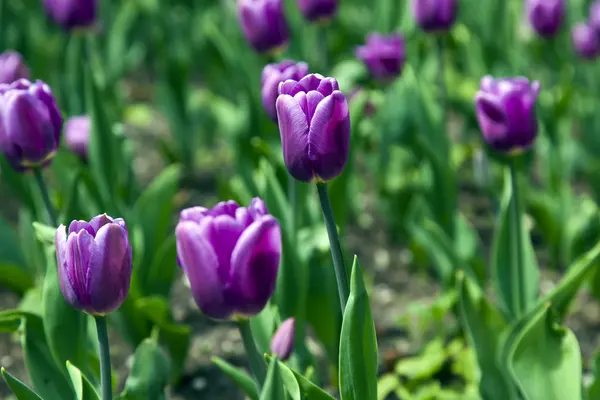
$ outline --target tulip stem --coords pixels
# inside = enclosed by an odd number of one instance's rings
[[[514,308],[513,312],[516,318],[520,317],[525,311],[525,301],[526,297],[525,290],[525,275],[523,259],[522,236],[522,219],[518,180],[517,161],[513,159],[510,163],[510,174],[512,198],[512,206],[511,208],[513,221],[516,228],[513,238],[514,252],[514,259],[511,261],[512,283],[517,286],[513,291],[513,296]]]
[[[49,192],[47,186],[43,177],[41,168],[37,167],[33,169],[34,177],[39,188],[41,193],[42,198],[50,220],[50,224],[54,227],[58,227],[58,221],[55,210],[52,204],[49,196]]]
[[[96,316],[95,319],[97,329],[98,339],[100,350],[101,387],[102,400],[112,400],[112,388],[111,367],[108,336],[107,330],[106,317],[102,316]]]
[[[242,320],[238,320],[237,323],[241,335],[245,350],[249,360],[250,368],[256,380],[259,393],[266,378],[267,369],[264,357],[260,354],[253,336],[249,320],[244,319]]]
[[[326,183],[317,183],[317,187],[322,210],[328,234],[333,261],[341,307],[343,315],[345,309],[346,303],[349,296],[349,287],[347,275],[342,254],[339,238]]]

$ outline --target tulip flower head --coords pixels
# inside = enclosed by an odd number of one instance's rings
[[[345,96],[339,89],[338,82],[333,78],[327,78],[317,74],[310,74],[298,81],[290,80],[281,83],[279,87],[279,96],[276,103],[277,114],[285,164],[290,174],[297,180],[306,182],[313,181],[328,181],[341,174],[348,158],[350,137],[350,120],[348,104]]]
[[[241,207],[233,201],[219,203],[211,209],[200,207],[194,207],[183,210],[176,228],[177,251],[179,262],[189,281],[193,296],[200,310],[207,316],[214,319],[228,319],[255,316],[266,306],[275,289],[281,254],[281,233],[279,224],[267,211],[264,202],[256,197],[248,207]]]
[[[357,48],[356,55],[367,67],[371,75],[377,79],[389,79],[394,78],[400,75],[406,59],[406,52],[404,40],[400,35],[393,35],[385,36],[375,33],[371,33],[367,38],[366,44]]]
[[[9,84],[20,79],[29,79],[29,68],[26,66],[22,57],[18,52],[12,51],[6,51],[0,55],[0,84]]]
[[[47,166],[53,158],[59,146],[63,121],[50,88],[43,81],[30,82],[24,78],[9,84],[0,84],[0,149],[15,170],[24,171],[33,167],[40,167]]]
[[[90,137],[90,126],[91,122],[89,116],[76,116],[78,117],[73,117],[68,120],[65,125],[65,141],[68,148],[75,153],[79,155],[82,160],[87,160],[88,154],[88,148]]]
[[[275,105],[278,96],[279,84],[289,79],[295,80],[299,80],[308,74],[309,66],[303,62],[297,62],[286,60],[284,62],[269,64],[265,66],[262,72],[261,88],[262,102],[266,112],[275,121],[277,121],[277,113]]]
[[[283,47],[287,44],[289,37],[289,29],[283,8],[282,0],[238,0],[238,15],[239,21],[246,39],[253,47],[257,52],[262,53],[274,52]]]
[[[56,23],[60,25],[68,31],[76,29],[81,29],[90,27],[95,23],[98,4],[97,5],[97,0],[43,0],[46,12]]]
[[[557,34],[561,27],[565,11],[565,7],[564,0],[526,0],[526,10],[531,25],[536,32],[541,36],[547,38],[551,37]]]
[[[92,218],[89,222],[83,221],[73,221],[69,226],[67,235],[66,227],[62,225],[57,229],[55,237],[59,279],[62,293],[67,303],[72,307],[92,315],[105,315],[117,309],[123,302],[128,294],[132,270],[132,250],[129,242],[127,228],[124,220],[120,218],[114,219],[104,214]]]
[[[478,122],[484,138],[488,145],[496,151],[503,153],[510,153],[524,150],[532,146],[537,135],[538,127],[535,108],[540,86],[538,81],[531,82],[523,77],[495,79],[490,76],[485,76],[481,81],[479,90],[476,95],[476,111]]]
[[[412,10],[418,25],[426,32],[444,32],[449,30],[455,22],[458,10],[458,4],[457,0],[412,0]]]
[[[588,25],[595,30],[596,34],[600,36],[600,0],[595,0],[590,6],[589,10]]]
[[[277,330],[272,338],[270,346],[272,353],[277,356],[280,360],[284,361],[288,360],[292,353],[294,346],[295,324],[295,318],[289,318],[283,322]]]
[[[308,21],[327,21],[334,17],[337,11],[338,7],[338,0],[297,0],[299,8],[301,12]]]
[[[571,37],[575,51],[582,59],[589,60],[595,59],[600,53],[600,43],[597,31],[588,24],[584,23],[578,23],[572,28]]]

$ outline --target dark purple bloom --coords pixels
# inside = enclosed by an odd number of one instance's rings
[[[88,154],[88,148],[90,137],[90,126],[91,122],[89,116],[76,116],[78,117],[73,117],[68,120],[65,125],[65,141],[68,148],[79,155],[83,160],[87,160]]]
[[[47,14],[58,24],[62,26],[67,30],[71,30],[79,28],[86,28],[91,26],[96,22],[97,4],[97,0],[43,0]]]
[[[589,25],[585,23],[578,23],[573,28],[571,34],[573,45],[578,55],[583,59],[592,60],[598,56],[600,52],[600,44],[598,35],[595,30]]]
[[[338,0],[297,0],[299,8],[306,19],[310,21],[325,20],[329,20],[336,14],[338,6]]]
[[[24,79],[20,79],[10,84],[0,84],[0,148],[9,162],[16,170],[23,171],[32,167],[48,165],[57,151],[59,145],[63,121],[50,88],[42,80],[32,83]]]
[[[412,8],[416,21],[424,31],[428,32],[441,31],[448,31],[453,24],[456,18],[458,10],[458,2],[455,0],[412,0]]]
[[[295,80],[299,80],[308,74],[309,67],[306,63],[302,62],[297,63],[286,59],[284,62],[269,64],[265,66],[262,72],[261,88],[262,102],[266,112],[275,121],[277,121],[276,101],[279,93],[278,92],[279,84],[289,79]]]
[[[29,68],[26,66],[20,53],[13,51],[6,51],[0,55],[0,83],[5,84],[9,84],[20,79],[29,79]]]
[[[565,11],[565,7],[564,0],[526,0],[526,6],[527,14],[532,27],[540,36],[548,38],[554,36],[560,29],[563,19]]]
[[[238,0],[238,17],[247,41],[253,46],[255,50],[262,53],[267,52],[271,52],[287,44],[289,37],[289,30],[283,7],[282,0]]]
[[[255,316],[265,307],[275,288],[281,254],[281,233],[279,223],[267,212],[264,202],[258,198],[254,198],[248,208],[239,206],[235,201],[220,202],[210,210],[199,206],[182,210],[176,230],[177,251],[180,264],[190,283],[193,296],[198,306],[206,316],[216,319],[227,319],[237,316]]]
[[[534,142],[537,135],[538,127],[535,108],[540,86],[538,81],[531,82],[523,77],[496,79],[486,75],[481,81],[479,90],[476,95],[476,114],[484,138],[491,148],[500,152],[511,152],[529,148]]]
[[[350,121],[348,103],[343,93],[339,90],[338,83],[334,78],[327,78],[317,74],[309,74],[299,81],[289,80],[281,83],[279,87],[280,95],[277,100],[276,106],[284,159],[288,171],[297,180],[306,182],[314,180],[328,181],[336,177],[342,172],[348,158],[350,137]]]
[[[394,78],[400,75],[405,62],[406,56],[405,44],[402,36],[398,34],[385,36],[376,33],[372,33],[368,35],[366,44],[357,48],[356,55],[367,67],[372,76],[378,79],[385,79]]]
[[[270,346],[272,353],[277,356],[280,360],[285,361],[291,356],[294,346],[295,324],[295,318],[287,318],[279,327],[272,338]]]
[[[104,214],[92,218],[89,223],[85,221],[72,221],[68,229],[68,236],[65,226],[61,225],[57,230],[55,237],[59,279],[62,293],[67,303],[74,308],[92,315],[104,315],[117,309],[123,302],[128,294],[132,269],[132,251],[128,238],[128,231],[124,220],[120,218],[114,219]]]
[[[589,12],[588,23],[590,27],[594,29],[598,36],[599,34],[600,36],[600,0],[596,0],[590,5]]]

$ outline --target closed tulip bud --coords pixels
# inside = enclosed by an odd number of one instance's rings
[[[458,12],[458,4],[456,0],[412,0],[412,9],[417,23],[425,32],[441,32],[448,31],[454,23]]]
[[[44,5],[47,13],[55,23],[59,24],[65,29],[69,31],[76,29],[79,29],[91,27],[96,21],[97,6],[97,0],[44,0]]]
[[[266,112],[275,122],[277,119],[276,102],[278,95],[279,84],[289,79],[295,80],[299,80],[308,74],[308,65],[303,62],[295,63],[294,61],[286,60],[277,64],[269,64],[265,66],[262,73],[261,87],[262,102]]]
[[[9,84],[0,84],[0,149],[14,168],[19,171],[23,171],[33,167],[48,165],[54,157],[59,145],[63,121],[50,88],[45,83],[38,81],[34,83],[22,79]]]
[[[377,79],[388,79],[397,77],[401,72],[405,62],[406,56],[405,44],[401,35],[393,35],[385,36],[375,33],[371,33],[367,38],[366,44],[357,48],[356,55],[367,67],[371,75]]]
[[[579,23],[574,26],[571,33],[571,37],[576,53],[582,58],[588,60],[593,60],[600,54],[600,44],[597,32],[589,25],[584,23]]]
[[[280,326],[272,338],[270,346],[272,354],[277,356],[280,360],[285,361],[289,359],[293,351],[294,346],[295,318],[287,318]]]
[[[29,70],[25,64],[22,57],[18,52],[12,51],[6,51],[0,55],[0,84],[9,84],[20,79],[29,79]]]
[[[88,222],[84,221],[73,221],[69,226],[67,235],[65,226],[61,225],[56,232],[56,252],[61,290],[67,303],[72,307],[92,315],[105,315],[119,308],[128,294],[132,269],[132,252],[128,237],[128,231],[124,220],[120,218],[114,219],[104,214],[95,217]]]
[[[548,38],[556,35],[560,28],[562,23],[565,11],[565,7],[564,0],[527,0],[526,5],[527,14],[531,25],[533,28],[540,36]]]
[[[342,173],[348,157],[350,137],[350,121],[348,104],[344,95],[339,89],[338,82],[333,78],[327,78],[317,74],[309,74],[299,81],[288,80],[280,84],[279,89],[280,95],[277,100],[276,105],[279,126],[285,164],[290,174],[297,180],[306,182],[313,181],[329,181]]]
[[[65,141],[68,148],[73,152],[79,155],[82,160],[87,160],[88,154],[88,148],[90,137],[90,118],[87,116],[79,116],[77,117],[73,117],[68,120],[65,125]]]
[[[338,5],[338,0],[297,0],[299,8],[301,12],[304,16],[309,21],[329,20],[334,17],[337,11]]]
[[[281,233],[279,224],[267,211],[263,201],[255,197],[248,208],[239,206],[234,201],[222,202],[211,209],[200,207],[189,208],[182,211],[176,230],[177,253],[180,264],[189,281],[193,297],[201,311],[207,316],[214,319],[228,319],[240,317],[250,317],[257,314],[265,307],[275,288],[281,255]]]
[[[262,53],[273,52],[287,44],[289,37],[289,30],[283,7],[282,0],[238,0],[238,16],[245,38],[252,46],[256,51]]]
[[[481,79],[480,89],[476,95],[476,112],[479,125],[485,140],[491,148],[499,152],[509,153],[526,149],[533,145],[537,135],[538,127],[535,108],[540,86],[538,81],[531,82],[523,77],[497,79],[487,76]]]

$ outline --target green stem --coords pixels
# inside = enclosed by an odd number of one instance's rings
[[[34,177],[37,184],[40,190],[44,204],[48,214],[50,224],[54,227],[58,227],[58,221],[55,210],[51,202],[49,195],[48,189],[45,182],[43,177],[41,168],[36,166],[33,170]]]
[[[106,319],[104,316],[95,316],[100,352],[101,383],[102,400],[112,400],[112,388],[111,367],[108,337]]]
[[[348,280],[343,258],[335,220],[328,193],[327,184],[325,183],[317,183],[317,187],[322,210],[328,234],[331,250],[336,278],[342,313],[343,315],[349,295],[349,287]]]
[[[523,244],[522,231],[523,223],[522,218],[518,178],[518,171],[517,160],[512,159],[509,166],[510,172],[510,177],[512,193],[512,204],[511,211],[514,224],[516,231],[513,236],[513,247],[515,251],[513,257],[511,264],[511,281],[513,285],[513,292],[512,296],[513,304],[513,312],[517,318],[525,313],[525,283],[522,242]]]
[[[446,113],[447,93],[445,81],[445,77],[444,44],[444,36],[440,36],[436,38],[437,51],[438,65],[438,82],[440,93],[440,100],[442,111],[442,125],[444,133],[446,128]]]
[[[249,320],[245,319],[237,321],[237,323],[242,339],[246,353],[248,357],[251,370],[257,382],[258,391],[260,392],[266,378],[267,369],[265,361],[258,349],[252,333]]]

